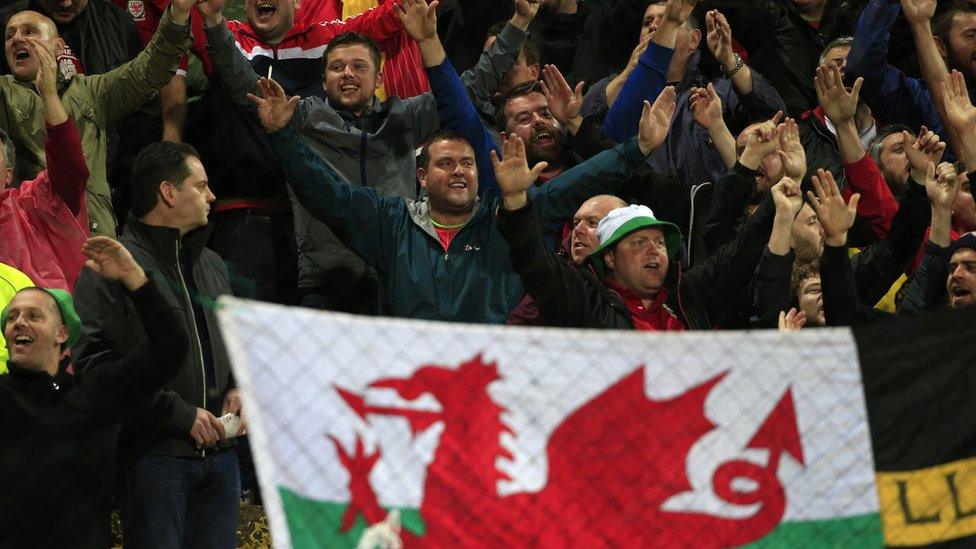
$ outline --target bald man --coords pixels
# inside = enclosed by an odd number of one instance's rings
[[[111,194],[107,179],[108,137],[110,128],[152,98],[157,91],[169,82],[190,42],[189,12],[196,0],[174,0],[165,14],[152,41],[134,60],[104,74],[70,76],[60,83],[59,92],[68,114],[74,121],[80,135],[90,175],[87,187],[87,199],[91,233],[115,236],[117,223],[113,212]],[[53,52],[59,51],[64,44],[53,21],[41,13],[27,10],[17,13],[8,20],[5,30],[5,57],[12,74],[0,79],[0,127],[9,133],[17,149],[15,173],[17,181],[34,178],[45,166],[43,142],[46,133],[43,109],[34,84],[38,72],[39,58],[29,37],[38,37],[41,45]]]
[[[569,236],[569,255],[575,264],[581,265],[586,259],[599,245],[597,230],[599,223],[611,210],[626,207],[627,203],[618,197],[611,195],[598,195],[589,199],[581,205],[573,217],[572,222],[572,230]],[[507,323],[513,325],[546,325],[539,316],[539,312],[531,295],[526,294],[520,303],[510,314]],[[563,248],[559,253],[565,255],[565,247],[567,243],[564,239]]]

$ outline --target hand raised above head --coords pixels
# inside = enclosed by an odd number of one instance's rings
[[[278,131],[288,124],[292,117],[299,100],[298,96],[288,97],[282,87],[274,80],[263,77],[259,79],[258,85],[261,96],[248,93],[247,97],[255,105],[260,121],[266,132],[271,133]]]

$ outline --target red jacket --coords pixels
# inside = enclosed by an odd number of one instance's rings
[[[620,296],[629,311],[636,330],[641,331],[685,331],[685,326],[676,316],[666,304],[668,294],[667,289],[662,287],[655,298],[649,306],[645,307],[640,296],[609,279],[605,278],[605,283]]]
[[[57,288],[71,291],[85,261],[81,246],[90,235],[86,202],[86,186],[89,175],[78,134],[72,119],[57,126],[48,126],[45,142],[47,169],[39,173],[36,179],[22,182],[18,188],[7,188],[0,192],[0,255],[0,261],[24,272],[38,287]]]

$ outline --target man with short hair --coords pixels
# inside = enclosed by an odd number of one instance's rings
[[[445,60],[442,47],[430,41],[428,50],[418,44],[434,92],[404,99],[394,96],[382,102],[375,95],[384,80],[378,46],[367,37],[357,33],[346,33],[331,39],[322,55],[321,83],[326,97],[303,97],[293,124],[304,141],[348,182],[377,189],[384,196],[400,196],[412,198],[417,195],[415,150],[432,135],[439,125],[464,133],[468,140],[487,139],[477,115],[472,118],[458,117],[461,106],[470,102],[453,68]],[[301,208],[294,200],[295,210],[295,235],[298,242],[298,283],[302,304],[311,307],[375,314],[377,293],[376,276],[362,260],[344,246],[330,228]],[[235,45],[234,38],[224,25],[217,0],[209,0],[197,6],[204,16],[209,50],[217,70],[231,97],[247,104],[246,93],[257,91],[258,75]],[[422,32],[426,35],[430,25],[436,37],[436,14],[425,3],[419,0],[398,5],[403,11],[394,15],[425,22]],[[480,192],[487,192],[493,184],[489,167],[482,169],[483,183]],[[487,149],[477,145],[475,153],[484,155],[483,167],[487,160]]]
[[[903,132],[907,132],[909,139],[913,139],[917,136],[911,129],[903,125],[895,124],[882,127],[869,145],[868,152],[880,170],[885,181],[895,198],[900,199],[904,194],[909,176],[909,163],[905,152],[906,138]]]
[[[826,45],[819,59],[819,66],[829,66],[834,67],[844,73],[847,63],[847,59],[854,38],[850,36],[842,36],[833,40]]]
[[[298,97],[287,98],[278,84],[262,78],[262,98],[253,97],[265,128],[269,131],[279,159],[300,201],[313,215],[329,224],[344,242],[380,274],[380,313],[392,316],[466,322],[503,323],[524,292],[507,259],[508,249],[496,226],[497,195],[491,194],[479,199],[480,172],[475,149],[468,140],[455,133],[437,134],[427,142],[418,162],[417,176],[428,197],[420,201],[380,196],[374,189],[347,184],[300,142],[288,123],[298,104]],[[646,108],[639,137],[606,151],[530,192],[537,202],[537,211],[546,234],[554,234],[587,198],[612,191],[631,176],[635,167],[663,140],[674,106],[673,89],[668,87],[653,107]],[[516,179],[531,187],[546,166],[544,162],[529,168],[524,145],[517,134],[503,140],[502,162],[492,149],[494,179],[500,182]],[[469,103],[469,116],[475,116]]]
[[[678,226],[658,220],[647,206],[630,206],[613,210],[598,224],[599,245],[582,266],[572,264],[546,250],[531,212],[534,207],[522,186],[501,184],[503,195],[503,208],[499,215],[499,229],[511,246],[511,261],[527,290],[535,298],[542,317],[555,326],[585,328],[657,330],[707,329],[714,328],[708,310],[713,300],[723,300],[727,292],[745,292],[772,222],[791,221],[802,202],[798,184],[785,177],[772,191],[775,208],[768,201],[748,221],[732,242],[718,250],[712,258],[677,275],[681,265],[671,265],[682,243]]]
[[[612,210],[625,207],[629,204],[620,198],[612,195],[599,195],[589,199],[581,205],[572,219],[571,231],[561,247],[556,253],[565,258],[568,257],[574,264],[581,265],[586,259],[599,245],[597,230],[600,221]],[[546,319],[542,319],[532,297],[527,294],[508,317],[507,323],[511,325],[544,325]]]
[[[121,238],[139,265],[167,282],[163,289],[167,302],[181,313],[178,324],[191,335],[191,348],[177,359],[181,366],[180,374],[125,423],[120,442],[120,500],[124,539],[133,546],[178,546],[229,547],[236,543],[237,514],[240,496],[240,480],[236,455],[224,441],[226,433],[218,417],[240,413],[240,392],[235,388],[212,301],[231,293],[227,270],[219,256],[205,247],[209,235],[208,214],[215,197],[210,191],[206,171],[192,146],[159,141],[147,147],[134,159],[132,209]],[[133,306],[118,284],[104,282],[85,271],[74,289],[85,337],[75,349],[76,365],[82,371],[96,370],[105,357],[120,356],[145,341],[147,328],[133,315]]]
[[[0,326],[10,348],[9,375],[0,376],[0,512],[0,539],[5,547],[107,547],[111,545],[110,508],[120,422],[183,368],[182,358],[189,348],[187,335],[163,294],[167,285],[160,280],[151,281],[123,245],[106,237],[93,237],[83,245],[90,273],[118,286],[132,304],[134,318],[146,328],[145,344],[115,356],[103,356],[91,370],[69,374],[63,357],[81,333],[81,322],[66,290],[31,288],[20,290],[2,311]]]
[[[107,181],[108,139],[111,127],[143,105],[161,88],[169,82],[190,41],[189,24],[189,10],[196,0],[173,0],[163,19],[151,44],[132,61],[104,74],[73,76],[58,84],[58,92],[69,115],[73,120],[80,136],[90,174],[87,198],[91,233],[114,236],[116,232],[116,220],[113,212],[111,192]],[[37,12],[24,10],[11,17],[5,29],[6,58],[13,74],[0,80],[0,127],[9,133],[17,148],[17,181],[33,178],[43,167],[44,116],[38,94],[29,84],[36,78],[40,61],[28,37],[39,37],[41,43],[56,51],[64,45],[52,20]]]
[[[85,203],[86,187],[89,173],[85,163],[85,153],[74,123],[68,115],[57,91],[58,72],[55,52],[36,38],[30,38],[33,50],[40,62],[34,85],[40,95],[46,127],[45,150],[47,166],[35,179],[23,182],[17,187],[11,186],[15,169],[15,153],[12,139],[0,129],[0,165],[0,243],[0,261],[26,273],[38,286],[68,290],[72,289],[85,261],[81,246],[89,236],[87,207]]]

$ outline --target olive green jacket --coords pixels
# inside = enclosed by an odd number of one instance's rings
[[[87,187],[87,205],[92,234],[116,236],[116,223],[107,176],[108,135],[112,127],[152,98],[157,91],[168,83],[178,67],[180,59],[190,46],[190,24],[180,25],[173,22],[167,9],[156,33],[144,50],[133,60],[107,73],[96,75],[78,75],[59,82],[59,92],[66,111],[74,121],[80,136],[90,177]],[[33,179],[45,166],[44,140],[46,133],[42,102],[33,82],[21,82],[8,75],[0,78],[0,127],[10,135],[16,147],[16,181]]]

